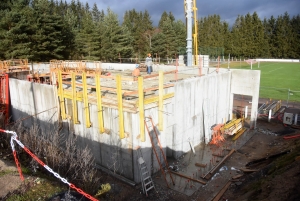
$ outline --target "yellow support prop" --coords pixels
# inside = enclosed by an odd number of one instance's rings
[[[100,75],[98,72],[96,75],[96,86],[97,102],[98,118],[99,126],[100,128],[99,129],[100,133],[104,133],[105,132],[103,118],[103,110],[102,105],[101,92],[100,79]]]
[[[145,105],[158,102],[159,100],[159,96],[154,96],[156,97],[145,98],[144,101],[144,105]],[[174,97],[174,93],[168,93],[170,94],[166,94],[163,96],[163,100],[164,100]],[[138,104],[137,105],[138,107]]]
[[[71,76],[72,78],[71,83],[72,81],[72,104],[73,116],[73,120],[75,124],[79,124],[78,118],[77,114],[78,116],[77,109],[76,93],[76,82],[75,73],[73,72]]]
[[[159,122],[158,127],[158,128],[161,132],[163,129],[163,89],[164,91],[163,86],[164,76],[163,71],[159,71],[159,101],[157,102],[159,102],[158,106],[159,104],[158,111],[159,109],[158,114],[158,120]]]
[[[61,116],[63,120],[66,119],[65,104],[64,99],[63,86],[62,81],[62,77],[61,70],[59,70],[58,73],[58,83],[59,87],[58,92],[59,97],[60,101],[59,99],[60,104]]]
[[[119,119],[119,135],[122,140],[125,136],[124,131],[124,123],[123,119],[124,119],[123,115],[123,111],[122,94],[122,88],[121,75],[117,75],[116,77],[117,87],[117,97],[118,103]]]
[[[86,74],[84,71],[82,74],[83,93],[84,108],[86,121],[86,126],[87,128],[91,127],[90,117],[89,110],[88,96],[87,91],[87,85]]]
[[[144,96],[143,81],[143,77],[139,76],[141,77],[138,77],[138,88],[139,92],[138,90],[139,98],[139,109],[140,125],[140,138],[142,142],[145,142],[145,126],[144,117],[145,119],[144,112]]]

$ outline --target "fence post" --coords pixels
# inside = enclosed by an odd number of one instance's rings
[[[287,105],[287,109],[288,107],[289,99],[290,93],[290,89],[288,89],[288,94]]]

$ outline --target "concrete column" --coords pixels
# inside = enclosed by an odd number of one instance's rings
[[[252,126],[255,130],[256,126],[257,115],[258,105],[258,99],[259,93],[257,92],[256,94],[252,96],[251,114],[250,121],[250,128],[252,128]]]
[[[192,66],[192,0],[186,0],[186,9],[187,27],[187,51],[186,49],[187,55],[187,65],[188,67]]]
[[[234,95],[233,93],[230,94],[229,109],[229,119],[227,120],[231,120],[232,118],[233,105],[233,101]]]

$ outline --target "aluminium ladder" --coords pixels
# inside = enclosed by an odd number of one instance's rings
[[[156,192],[156,190],[152,179],[147,168],[147,166],[142,156],[142,152],[140,148],[140,147],[137,148],[138,160],[138,161],[140,172],[141,181],[142,185],[143,193],[147,195],[145,196],[148,196],[148,191],[149,191],[153,188],[154,188]]]
[[[168,164],[163,150],[155,127],[153,122],[152,117],[146,117],[144,121],[145,121],[145,125],[149,135],[149,137],[151,141],[152,147],[155,154],[163,176],[166,182],[168,188],[170,188],[166,177],[167,177],[166,174],[169,174],[169,176],[172,181],[173,185],[175,185],[171,172],[168,169],[169,165]],[[153,127],[152,128],[154,132],[154,135],[151,135],[149,127]],[[164,164],[161,163],[161,159],[160,159],[159,155],[160,153],[163,157],[162,161]],[[146,123],[149,122],[151,123],[150,126]],[[146,119],[149,119],[147,122]],[[163,167],[164,165],[165,169]]]

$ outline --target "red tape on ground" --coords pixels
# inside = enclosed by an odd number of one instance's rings
[[[90,195],[84,192],[79,188],[77,188],[74,184],[70,184],[70,187],[74,189],[78,192],[83,195],[87,198],[93,201],[100,201],[96,199]]]
[[[20,175],[21,180],[24,181],[24,179],[20,165],[20,163],[19,163],[17,158],[16,151],[13,151],[14,158],[18,171]]]

